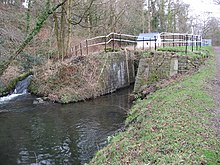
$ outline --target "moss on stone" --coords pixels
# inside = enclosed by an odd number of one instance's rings
[[[32,71],[25,73],[22,74],[10,81],[6,88],[2,89],[4,90],[0,92],[4,93],[8,93],[13,90],[14,90],[15,87],[18,81],[20,81],[24,79],[30,75],[34,73],[30,72]]]

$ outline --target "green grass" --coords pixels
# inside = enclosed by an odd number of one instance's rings
[[[160,47],[156,50],[161,51],[176,52],[184,51],[185,53],[186,47],[186,46],[174,46],[176,47],[171,46],[168,46],[164,47]],[[196,49],[196,46],[193,46],[193,51],[199,51],[204,47],[199,48],[201,47],[199,45]],[[188,51],[192,51],[192,46],[187,46],[187,52]]]
[[[127,127],[126,131],[120,133],[114,137],[112,137],[108,146],[98,152],[90,164],[115,164],[113,165],[122,164],[205,164],[215,165],[220,164],[220,142],[216,136],[215,130],[211,129],[210,121],[213,116],[210,110],[216,106],[214,101],[206,89],[210,87],[208,80],[213,78],[216,70],[215,67],[215,61],[211,58],[204,67],[203,65],[198,72],[191,76],[186,77],[183,81],[173,84],[150,95],[145,100],[137,100],[135,104],[129,112],[126,122]]]
[[[196,57],[207,56],[207,52],[208,54],[211,50],[212,52],[212,47],[210,46],[202,46],[201,49],[198,45],[198,51],[194,45],[194,49],[192,53],[192,47],[190,46],[187,47],[187,55],[185,52],[186,47],[185,46],[181,46],[179,47],[161,47],[157,49],[157,51],[168,52],[174,52],[178,55],[184,55],[184,56],[186,55],[190,57]]]
[[[161,51],[172,52],[176,52],[185,51],[186,46],[185,48],[185,46],[175,47],[177,46],[173,47],[171,46],[168,46],[164,47],[160,47],[156,50]],[[192,50],[188,48],[192,48],[188,46],[187,49],[190,50]]]

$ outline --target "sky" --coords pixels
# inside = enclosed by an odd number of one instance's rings
[[[204,13],[205,12],[210,12],[210,15],[216,17],[220,18],[220,5],[215,5],[213,1],[214,0],[181,0],[185,3],[190,4],[190,8],[191,14],[194,13],[197,15],[200,15]]]

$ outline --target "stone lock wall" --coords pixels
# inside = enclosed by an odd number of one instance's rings
[[[177,74],[186,72],[192,69],[198,68],[199,65],[204,61],[204,57],[198,58],[193,58],[186,56],[181,56],[175,55],[171,53],[155,53],[153,56],[145,58],[140,59],[139,65],[134,88],[134,92],[137,93],[141,91],[143,87],[150,85],[160,80],[161,79],[166,79],[176,75]]]
[[[102,69],[101,73],[102,73],[100,80],[99,78],[99,83],[101,83],[102,89],[102,94],[110,93],[116,91],[114,90],[129,86],[130,84],[135,82],[135,70],[138,68],[135,68],[135,64],[134,55],[132,52],[126,51],[122,51],[124,52],[113,52],[105,54],[105,59],[103,59],[104,66],[103,64]]]

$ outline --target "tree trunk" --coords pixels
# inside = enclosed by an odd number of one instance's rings
[[[60,43],[61,45],[60,37],[59,28],[59,24],[58,20],[57,15],[56,13],[53,13],[54,23],[54,29],[56,37],[57,43],[58,55],[57,59],[58,57],[58,61],[60,59],[62,52],[62,50],[60,49],[61,47]]]
[[[66,15],[65,11],[66,13],[65,9],[65,5],[62,6],[61,14],[60,29],[61,34],[60,35],[60,41],[62,53],[61,56],[62,54],[62,62],[64,59],[65,54],[66,56],[65,43],[65,34],[66,22],[65,18],[66,20],[66,16],[64,15]]]
[[[173,31],[173,27],[171,26],[173,26],[172,22],[173,24],[172,17],[172,13],[171,4],[171,0],[169,0],[168,5],[168,16],[167,17],[168,21],[167,19],[168,25],[168,29],[167,30],[168,32],[172,32]]]
[[[69,51],[70,44],[70,40],[72,29],[72,27],[70,22],[71,18],[71,12],[72,0],[68,0],[68,4],[67,7],[68,5],[67,14],[67,19],[68,29],[67,33],[66,48],[66,55]]]

